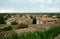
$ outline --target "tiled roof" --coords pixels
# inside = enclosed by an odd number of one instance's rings
[[[44,17],[42,18],[36,18],[37,20],[48,21],[55,20],[59,20],[57,18],[53,19],[52,17]]]

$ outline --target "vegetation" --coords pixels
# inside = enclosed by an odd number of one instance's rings
[[[10,36],[4,37],[4,36],[1,38],[1,36],[0,37],[0,39],[49,39],[53,39],[58,35],[60,34],[60,27],[54,27],[48,30],[40,31],[30,32],[24,33],[26,32],[19,34],[15,33],[17,32],[11,31],[12,32],[8,35]],[[26,14],[19,14],[21,15],[17,14],[0,14],[0,24],[5,24],[5,20],[6,20],[12,16],[15,15],[19,15],[21,17]],[[33,14],[36,15],[35,17],[31,14],[30,18],[33,19],[33,24],[36,24],[36,16],[40,15],[41,18],[43,15],[47,15],[49,17],[57,16],[57,18],[60,18],[60,14],[40,14],[42,15],[38,14],[39,15]],[[17,22],[15,21],[10,24],[12,25],[17,25],[17,24],[19,25],[17,26],[16,27],[17,29],[26,28],[28,28],[28,24],[19,24]],[[12,30],[12,26],[7,26],[9,27],[0,28],[0,33],[3,31],[7,31]],[[0,34],[0,35],[5,35],[6,34]],[[14,28],[15,28],[15,27],[14,27]]]
[[[10,26],[6,27],[2,28],[1,27],[0,32],[5,31],[13,30],[12,29],[12,27]]]
[[[2,16],[0,16],[0,24],[5,24],[4,19],[4,17]]]
[[[20,39],[54,39],[59,33],[60,35],[60,27],[55,27],[53,28],[52,28],[48,30],[40,31],[36,31],[32,33],[33,32],[23,33],[21,36],[20,34]]]
[[[22,17],[22,14],[20,14],[20,17]]]
[[[9,14],[5,17],[10,18],[11,18],[11,15]]]
[[[33,16],[30,15],[30,18],[33,19]]]
[[[33,24],[36,24],[36,18],[33,18]]]
[[[26,28],[28,28],[28,24],[19,24],[17,27],[17,29]]]
[[[14,21],[10,24],[12,25],[16,25],[19,24],[15,21]]]
[[[6,38],[11,39],[54,39],[59,33],[60,35],[60,27],[54,27],[48,30],[41,31],[29,32],[25,33],[25,32],[18,35],[17,33],[12,31],[8,37]]]
[[[15,31],[11,31],[9,37],[8,35],[7,39],[19,39],[17,33]]]
[[[0,14],[0,24],[6,24],[5,21],[6,20],[11,17],[10,14]]]

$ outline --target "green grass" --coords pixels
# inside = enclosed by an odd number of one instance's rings
[[[11,31],[9,37],[8,35],[8,39],[19,39],[17,33],[15,31]]]
[[[17,32],[12,31],[10,35],[9,34],[8,39],[53,39],[58,35],[60,34],[60,27],[54,27],[48,30],[40,31],[30,32],[24,33],[26,32],[19,34],[15,33]]]

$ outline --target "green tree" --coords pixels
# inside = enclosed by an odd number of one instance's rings
[[[5,16],[0,16],[0,24],[5,24],[4,17]]]
[[[36,24],[36,17],[34,17],[33,20],[33,24]]]

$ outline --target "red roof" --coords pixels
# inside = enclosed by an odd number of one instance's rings
[[[47,21],[56,20],[58,20],[56,18],[54,19],[50,17],[44,17],[42,18],[37,18],[37,20]]]

